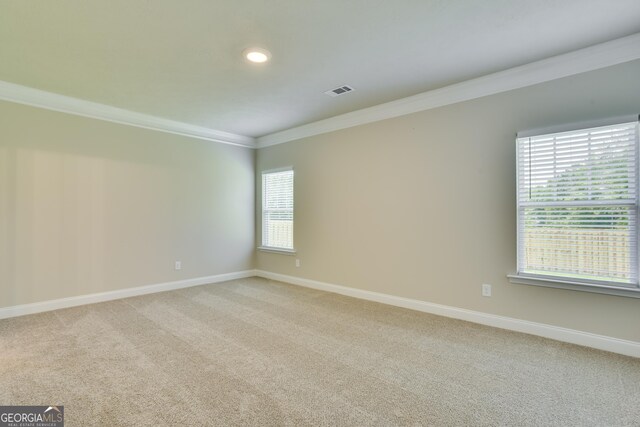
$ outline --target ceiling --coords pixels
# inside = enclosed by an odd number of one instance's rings
[[[0,0],[0,80],[181,122],[252,137],[257,137],[401,98],[640,32],[640,0],[273,0],[106,0],[90,2],[83,0],[26,1]],[[244,48],[258,46],[272,51],[272,61],[262,65],[247,64],[240,54]],[[322,92],[346,84],[356,88],[353,92],[333,99]]]

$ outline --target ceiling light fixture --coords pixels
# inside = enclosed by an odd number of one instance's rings
[[[243,56],[249,61],[255,63],[264,63],[268,61],[271,57],[271,53],[265,49],[259,48],[248,48],[243,51]]]

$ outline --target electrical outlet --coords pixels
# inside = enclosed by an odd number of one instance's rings
[[[176,261],[175,264],[175,270],[181,270],[181,261]]]
[[[300,267],[301,264],[300,259],[296,259],[295,262],[296,267]]]
[[[492,293],[492,286],[489,284],[482,284],[482,296],[487,297],[491,297]]]

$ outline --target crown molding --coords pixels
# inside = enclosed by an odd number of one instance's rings
[[[320,134],[396,117],[525,87],[561,78],[640,59],[640,32],[636,34],[506,70],[390,102],[340,115],[327,119],[296,127],[257,138],[257,148],[262,148]]]
[[[154,116],[44,91],[0,80],[0,100],[8,101],[90,118],[222,143],[252,148],[262,148],[325,133],[383,120],[512,90],[640,59],[640,32],[636,34],[506,70],[375,106],[351,112],[256,138],[217,130]]]
[[[22,104],[75,115],[169,133],[222,143],[252,148],[256,148],[255,139],[251,137],[226,132],[127,110],[107,105],[44,91],[3,81],[0,81],[0,100]]]

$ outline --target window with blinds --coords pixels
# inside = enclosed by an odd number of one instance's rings
[[[267,248],[289,250],[293,250],[293,226],[294,204],[294,172],[291,168],[287,170],[269,171],[262,173],[262,247]]]
[[[521,137],[517,139],[518,186],[518,274],[524,276],[550,277],[589,284],[630,287],[638,287],[638,121],[534,136]]]

